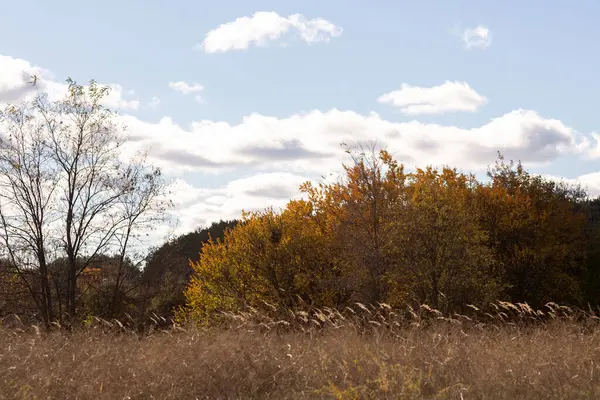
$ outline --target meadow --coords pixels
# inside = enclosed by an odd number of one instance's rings
[[[51,331],[21,324],[16,318],[6,320],[0,334],[0,399],[292,399],[315,398],[348,399],[378,398],[427,399],[590,399],[600,397],[600,332],[596,312],[577,310],[550,303],[540,310],[532,310],[528,305],[497,302],[489,312],[473,308],[463,314],[444,315],[426,306],[417,309],[394,310],[385,304],[370,308],[359,303],[345,309],[279,310],[269,306],[225,315],[220,325],[207,327],[175,325],[139,333],[127,327],[127,323],[94,318],[83,328],[70,331],[57,326]]]

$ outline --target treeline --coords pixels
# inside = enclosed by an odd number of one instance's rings
[[[170,323],[173,311],[185,305],[184,291],[188,284],[192,269],[189,263],[199,261],[203,244],[211,238],[222,240],[226,229],[235,227],[237,220],[216,222],[208,226],[174,238],[161,245],[151,249],[143,261],[135,263],[127,258],[122,264],[118,255],[99,255],[90,260],[79,259],[79,263],[88,263],[79,276],[76,294],[76,307],[78,320],[84,320],[92,316],[108,319],[114,318],[131,324],[140,329],[149,324]],[[0,318],[16,315],[24,322],[38,322],[44,320],[27,286],[35,293],[40,293],[39,272],[36,268],[21,274],[6,260],[0,260]],[[68,261],[64,259],[57,259],[48,264],[54,315],[61,316],[65,314],[68,294]],[[57,318],[58,323],[68,323],[73,321],[61,320]]]
[[[12,314],[35,323],[42,322],[48,329],[57,323],[63,326],[72,326],[92,317],[126,320],[142,326],[148,317],[167,320],[172,309],[183,304],[182,294],[190,272],[189,260],[196,260],[209,233],[218,238],[228,222],[178,238],[144,255],[150,231],[169,223],[170,191],[160,169],[151,164],[145,151],[133,152],[118,115],[104,106],[110,88],[91,81],[84,86],[68,78],[63,98],[52,100],[37,85],[33,77],[34,94],[19,104],[10,104],[0,110],[0,319]]]
[[[208,322],[220,317],[223,311],[235,312],[247,307],[267,304],[285,309],[302,305],[312,307],[343,307],[355,302],[370,304],[381,302],[394,306],[426,304],[446,312],[460,312],[468,304],[484,307],[499,299],[540,307],[549,301],[583,307],[598,305],[600,300],[600,260],[598,250],[600,230],[600,200],[590,199],[580,187],[550,180],[531,174],[519,163],[505,162],[501,155],[482,181],[449,167],[439,169],[428,167],[409,174],[387,151],[351,152],[353,163],[345,167],[345,176],[336,183],[301,186],[306,199],[290,201],[282,213],[271,210],[245,214],[240,224],[226,232],[223,240],[212,240],[203,247],[201,258],[192,264],[194,272],[185,293],[186,306],[177,313],[180,319]]]
[[[582,307],[600,304],[600,200],[590,199],[583,189],[530,174],[520,163],[505,162],[501,156],[483,181],[450,167],[418,169],[411,174],[387,152],[356,148],[347,150],[352,160],[337,183],[303,184],[304,200],[291,200],[282,212],[270,209],[243,215],[241,221],[223,221],[176,238],[143,255],[138,251],[149,231],[168,222],[169,192],[160,170],[149,163],[145,153],[137,153],[125,160],[127,138],[115,114],[102,105],[110,89],[91,82],[86,87],[68,79],[65,97],[53,102],[41,91],[31,100],[0,110],[0,318],[11,314],[45,323],[75,324],[92,316],[129,320],[142,327],[148,319],[168,321],[175,311],[178,319],[208,322],[225,312],[265,303],[288,309],[302,303],[314,307],[343,307],[352,303],[427,304],[446,312],[458,311],[467,304],[484,306],[497,299],[540,306],[549,301]]]

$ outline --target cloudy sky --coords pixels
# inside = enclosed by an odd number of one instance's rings
[[[107,105],[120,111],[133,147],[149,148],[154,162],[172,179],[180,233],[221,218],[238,217],[241,210],[283,205],[296,194],[299,183],[338,171],[343,157],[340,142],[378,140],[409,167],[448,164],[483,175],[499,149],[509,158],[520,159],[535,172],[582,182],[594,194],[600,193],[600,159],[598,106],[600,53],[595,51],[600,33],[598,0],[561,1],[557,0],[501,1],[483,0],[377,1],[339,0],[267,1],[261,0],[179,1],[105,0],[100,2],[21,0],[3,3],[0,15],[0,103],[20,101],[28,96],[28,76],[37,72],[50,92],[70,76],[82,83],[92,78],[113,88]]]

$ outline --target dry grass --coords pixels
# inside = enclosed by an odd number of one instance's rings
[[[600,329],[593,315],[550,306],[542,315],[521,305],[504,304],[494,313],[473,312],[470,316],[442,317],[437,311],[424,308],[405,317],[384,306],[369,308],[359,305],[343,312],[332,310],[313,310],[309,312],[287,312],[288,318],[277,320],[265,310],[228,316],[230,323],[217,328],[175,328],[141,337],[114,323],[101,322],[81,331],[44,333],[32,328],[4,328],[0,333],[0,398],[104,399],[299,398],[341,398],[557,399],[600,398]]]

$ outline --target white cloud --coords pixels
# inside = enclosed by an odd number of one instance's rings
[[[47,92],[50,99],[57,99],[63,96],[67,90],[67,84],[63,82],[57,82],[52,74],[48,71],[40,67],[33,65],[27,61],[13,57],[0,55],[0,104],[15,103],[33,97],[38,90]],[[104,100],[103,104],[107,107],[117,110],[137,110],[139,107],[139,101],[134,99],[125,99],[125,94],[132,95],[130,90],[127,94],[122,86],[117,84],[108,84],[110,91]],[[33,75],[37,76],[36,86],[33,85]]]
[[[595,172],[582,175],[573,180],[573,182],[581,184],[583,188],[587,190],[588,194],[593,197],[597,197],[600,196],[600,172]]]
[[[287,172],[271,172],[269,173],[258,173],[250,177],[236,180],[229,182],[227,186],[229,196],[232,197],[241,195],[259,197],[264,197],[272,199],[282,199],[287,200],[297,195],[299,186],[310,178]]]
[[[545,174],[541,174],[544,178],[558,182],[565,183],[571,185],[580,185],[586,192],[592,198],[600,196],[600,171],[598,172],[594,172],[581,175],[575,178],[566,178],[554,175]]]
[[[35,66],[24,60],[6,56],[0,55],[0,103],[17,102],[23,100],[29,95],[35,92],[35,88],[32,83],[32,76],[48,76],[49,72],[44,70],[39,67]]]
[[[273,172],[275,173],[260,173],[228,182],[216,188],[198,188],[185,181],[180,179],[174,182],[170,187],[175,206],[171,213],[174,219],[181,221],[176,233],[188,232],[202,225],[207,225],[216,220],[239,218],[242,211],[252,211],[261,210],[267,207],[283,208],[291,198],[301,198],[299,186],[310,179],[302,175],[287,173]]]
[[[418,87],[403,83],[400,90],[393,91],[383,95],[378,98],[379,102],[399,107],[402,112],[407,115],[436,114],[459,111],[474,112],[480,107],[487,103],[487,98],[480,95],[465,82],[451,81],[447,81],[441,85],[430,87]]]
[[[240,210],[262,209],[267,206],[283,207],[289,198],[297,196],[299,183],[338,171],[345,156],[339,144],[375,140],[384,144],[406,167],[447,164],[467,170],[482,171],[493,162],[499,149],[509,159],[521,159],[527,166],[549,163],[564,155],[593,155],[600,152],[594,147],[598,138],[580,133],[558,120],[544,117],[532,110],[517,110],[507,113],[471,129],[413,121],[400,123],[384,119],[376,113],[364,114],[335,109],[294,114],[283,118],[253,113],[235,123],[213,120],[198,120],[187,126],[180,126],[167,116],[156,122],[148,122],[131,115],[118,117],[128,128],[123,134],[131,139],[126,144],[124,158],[140,149],[148,149],[152,161],[162,168],[167,177],[181,176],[182,172],[191,172],[194,180],[180,181],[173,186],[174,216],[180,218],[182,232],[221,218],[239,217]],[[14,99],[29,95],[26,74],[41,70],[41,84],[55,97],[65,85],[54,81],[49,74],[25,61],[5,57],[0,59],[0,99]],[[425,91],[430,100],[428,106],[457,108],[452,101],[431,101],[433,88],[416,88]],[[213,173],[211,179],[218,187],[203,188],[202,177],[206,173]],[[240,179],[227,179],[222,173],[226,170],[248,174]],[[123,90],[117,85],[116,96],[111,101],[123,107]],[[593,183],[597,176],[589,173],[580,178]]]
[[[224,52],[234,50],[245,50],[251,45],[264,46],[270,41],[278,40],[283,35],[293,30],[299,35],[300,39],[310,44],[320,42],[327,42],[333,37],[341,35],[343,29],[324,19],[320,18],[309,19],[299,14],[294,14],[287,17],[280,16],[275,12],[256,12],[252,17],[245,16],[223,24],[207,33],[203,42],[195,47],[209,53]]]
[[[474,28],[469,28],[464,31],[462,37],[463,41],[467,49],[476,48],[486,49],[491,43],[491,34],[488,28],[483,26],[478,26]]]
[[[179,92],[185,95],[192,93],[196,93],[200,92],[204,90],[204,88],[202,85],[195,83],[190,84],[184,81],[178,81],[176,82],[169,82],[169,87],[174,90]]]
[[[123,89],[120,85],[114,84],[109,84],[110,89],[109,93],[104,100],[104,105],[109,108],[113,109],[128,110],[126,109],[134,110],[138,110],[140,104],[139,100],[128,100],[124,99],[124,93]],[[132,90],[127,93],[131,94]]]
[[[410,165],[447,164],[469,169],[482,169],[494,161],[498,149],[508,158],[519,159],[530,165],[548,163],[564,155],[581,155],[589,151],[590,141],[583,135],[559,121],[545,118],[533,111],[523,110],[512,111],[476,128],[469,129],[413,121],[401,123],[388,121],[374,113],[363,115],[355,112],[333,109],[325,112],[317,111],[280,118],[254,114],[247,116],[238,124],[206,120],[195,122],[188,128],[184,128],[165,117],[157,124],[147,123],[132,117],[123,117],[123,122],[129,127],[128,132],[132,139],[131,145],[137,147],[152,147],[151,157],[167,171],[176,174],[185,171],[219,172],[251,167],[266,171],[281,171],[304,174],[326,174],[339,168],[343,153],[338,145],[342,142],[351,143],[359,141],[377,140],[385,144],[401,160]]]
[[[594,143],[593,147],[591,147],[590,148],[588,154],[589,157],[594,159],[596,158],[600,158],[600,134],[598,134],[594,132],[589,136],[591,136],[590,145],[591,146],[591,143]]]
[[[150,101],[148,105],[150,108],[154,109],[159,105],[161,101],[159,100],[161,99],[156,96],[153,96]]]

